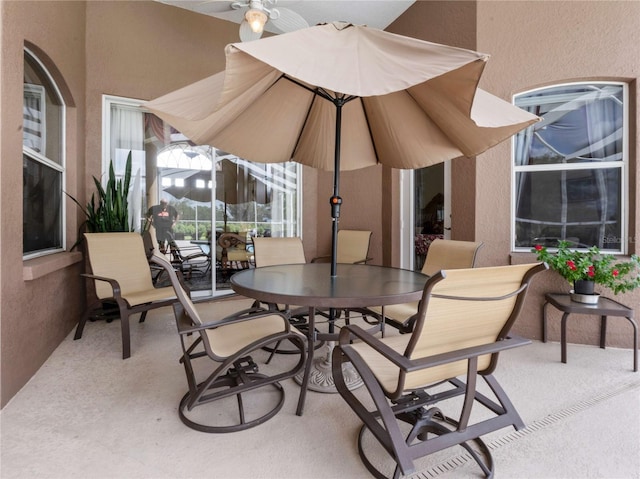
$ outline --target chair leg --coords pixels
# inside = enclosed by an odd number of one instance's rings
[[[375,377],[359,355],[346,355],[340,346],[333,349],[332,360],[332,368],[336,389],[351,408],[361,419],[365,427],[372,433],[393,459],[402,473],[406,475],[415,472],[415,467],[411,456],[393,410]],[[375,412],[369,411],[362,401],[351,392],[346,385],[342,370],[342,362],[350,361],[363,380],[368,392],[369,397],[375,405]],[[375,468],[369,469],[367,461],[363,461],[368,470],[376,477],[380,477]],[[360,458],[365,458],[363,453]]]
[[[129,313],[121,309],[120,317],[121,317],[122,346],[123,348],[123,359],[127,359],[131,356],[130,343],[130,336]]]
[[[85,325],[91,314],[94,311],[102,304],[101,300],[97,300],[88,305],[79,322],[77,326],[76,331],[74,336],[74,340],[79,340],[82,336]]]

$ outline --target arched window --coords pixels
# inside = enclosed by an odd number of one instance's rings
[[[589,82],[557,85],[523,93],[514,97],[516,105],[539,116],[543,119],[516,135],[514,145],[513,187],[514,191],[514,215],[513,228],[514,250],[527,250],[537,244],[555,247],[559,240],[569,241],[579,248],[595,246],[613,253],[627,253],[626,224],[628,197],[627,188],[628,162],[628,86],[618,82]]]
[[[25,47],[24,55],[23,141],[23,255],[25,259],[63,250],[65,246],[63,189],[65,184],[65,127],[65,106],[61,93],[47,69],[33,52]]]

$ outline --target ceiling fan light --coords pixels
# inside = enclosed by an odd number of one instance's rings
[[[255,9],[251,9],[246,12],[245,17],[251,28],[254,33],[262,33],[265,24],[268,18],[265,12],[261,10]]]

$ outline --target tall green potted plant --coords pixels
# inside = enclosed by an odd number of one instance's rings
[[[82,226],[89,232],[126,232],[131,231],[128,214],[128,194],[131,180],[132,156],[131,150],[127,157],[124,177],[116,180],[113,162],[110,160],[107,184],[103,187],[101,181],[94,176],[93,179],[96,186],[98,198],[94,192],[85,208],[72,196],[68,195],[80,208],[87,218]]]

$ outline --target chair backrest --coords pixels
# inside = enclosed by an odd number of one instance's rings
[[[150,290],[154,288],[150,269],[142,237],[139,233],[116,232],[118,233],[84,233],[90,265],[94,275],[115,279],[120,285],[122,295],[126,297],[127,293]],[[99,298],[113,297],[113,291],[109,283],[102,281],[95,281],[96,293]]]
[[[145,228],[142,234],[144,246],[148,259],[154,254],[159,254],[160,252],[159,245],[157,240],[156,233],[154,226],[149,222]]]
[[[338,238],[337,261],[339,263],[349,263],[366,262],[368,258],[368,254],[370,245],[371,231],[349,230],[338,230]]]
[[[477,242],[437,239],[430,244],[421,273],[431,276],[443,269],[449,270],[453,269],[474,268],[478,250],[482,247],[483,242]]]
[[[168,260],[158,255],[153,255],[150,261],[163,267],[166,271],[173,287],[177,298],[185,313],[194,325],[201,325],[203,324],[202,320],[189,295],[182,286],[175,270]]]
[[[405,356],[413,360],[424,357],[492,343],[506,337],[522,308],[528,286],[533,275],[547,267],[544,263],[451,270],[444,270],[429,278],[425,286],[414,329],[406,347]],[[405,390],[465,374],[467,369],[467,361],[463,360],[400,376],[400,388]],[[493,372],[497,361],[497,353],[481,356],[478,360],[478,372],[486,374]]]
[[[288,264],[302,264],[306,263],[302,240],[298,237],[288,237],[284,238],[274,237],[253,237],[254,246],[255,266],[259,267]]]

